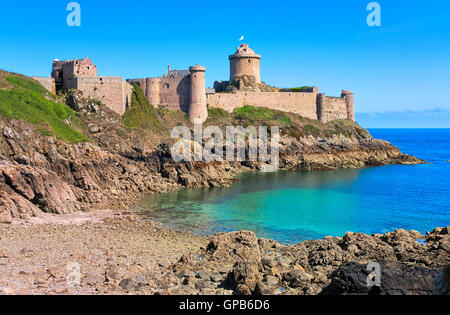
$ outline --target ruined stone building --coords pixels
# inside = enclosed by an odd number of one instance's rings
[[[187,113],[191,121],[198,120],[204,122],[207,118],[207,104],[214,108],[221,108],[229,112],[239,107],[249,105],[268,108],[297,114],[307,118],[328,122],[337,119],[349,119],[354,121],[354,95],[348,91],[342,91],[341,97],[330,97],[320,92],[318,87],[280,90],[269,86],[261,81],[260,68],[261,55],[256,54],[246,43],[237,48],[235,53],[229,56],[230,66],[230,76],[229,81],[216,81],[213,89],[205,89],[205,76],[206,68],[199,65],[191,67],[187,70],[171,70],[170,65],[167,73],[159,77],[151,77],[136,79],[130,79],[126,82],[120,77],[98,77],[97,68],[89,58],[66,61],[54,60],[51,78],[35,78],[50,91],[77,89],[82,91],[85,97],[97,99],[119,114],[123,114],[129,105],[132,91],[132,84],[138,84],[151,104],[157,107],[163,107],[173,110],[180,110]]]
[[[51,78],[34,78],[49,90],[54,93],[61,90],[68,90],[75,89],[81,91],[84,97],[99,100],[106,106],[122,116],[126,110],[130,106],[132,90],[132,86],[120,77],[112,76],[98,76],[98,72],[97,68],[89,58],[84,59],[66,60],[64,61],[54,60],[52,67]]]

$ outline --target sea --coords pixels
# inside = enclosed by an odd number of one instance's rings
[[[203,235],[240,230],[249,230],[255,232],[259,238],[270,238],[285,244],[293,244],[301,241],[318,239],[328,236],[342,237],[346,232],[360,232],[368,234],[389,232],[397,229],[416,230],[422,233],[441,227],[450,225],[450,152],[450,129],[370,129],[373,138],[383,139],[400,148],[402,152],[427,160],[427,165],[395,165],[357,169],[343,169],[332,171],[299,172],[281,171],[272,173],[250,172],[238,176],[239,182],[225,188],[185,189],[164,194],[146,196],[136,205],[136,209],[145,218],[150,218],[176,230],[188,230],[198,235]]]

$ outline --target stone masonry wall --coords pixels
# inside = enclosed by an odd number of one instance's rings
[[[207,104],[212,107],[221,108],[231,113],[236,108],[248,105],[260,107],[264,107],[277,110],[294,113],[310,119],[317,119],[317,93],[310,93],[266,92],[237,92],[236,94],[220,93],[209,95],[207,97]]]
[[[56,90],[55,81],[53,78],[35,77],[32,78],[37,81],[47,90],[51,93],[56,94]]]
[[[323,112],[323,122],[327,122],[338,119],[346,119],[350,117],[348,117],[347,108],[347,104],[345,98],[337,97],[325,97],[324,101]]]
[[[190,75],[173,75],[169,74],[158,78],[152,78],[132,79],[126,80],[131,84],[138,83],[149,101],[153,106],[157,107],[161,105],[172,110],[180,110],[186,112],[188,112],[190,104]],[[154,84],[159,84],[159,88],[152,86]],[[158,95],[152,95],[152,93],[158,93]]]
[[[129,106],[131,101],[132,86],[126,82],[120,77],[76,77],[75,81],[77,89],[83,92],[83,97],[95,99],[100,101],[109,108],[118,114],[123,115],[125,111]]]
[[[190,102],[190,76],[161,76],[160,99],[160,103],[165,106],[169,109],[174,110],[182,110],[183,112],[187,112],[189,108]]]

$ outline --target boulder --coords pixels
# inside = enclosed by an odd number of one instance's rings
[[[224,233],[220,233],[214,236],[206,248],[206,255],[208,256],[208,260],[214,260],[226,264],[234,264],[237,262],[241,262],[250,263],[261,267],[261,254],[259,249],[258,240],[255,233],[248,231],[238,231],[240,232]]]
[[[434,279],[438,276],[439,272],[435,270],[422,267],[411,267],[399,262],[380,262],[381,269],[380,286],[368,286],[368,278],[371,272],[367,270],[367,265],[355,263],[348,263],[343,265],[336,271],[331,274],[331,283],[322,290],[321,295],[432,295],[434,286]]]
[[[235,293],[239,295],[259,295],[262,293],[258,290],[261,279],[260,266],[254,263],[242,262],[238,262],[234,267],[228,278],[228,285],[235,289]]]

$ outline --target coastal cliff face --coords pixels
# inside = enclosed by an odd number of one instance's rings
[[[262,163],[233,162],[195,163],[177,163],[172,160],[168,144],[155,144],[149,149],[139,145],[135,134],[122,138],[114,130],[118,123],[117,118],[108,120],[92,129],[92,142],[70,144],[53,136],[43,136],[38,133],[33,125],[21,121],[0,119],[0,217],[0,222],[7,223],[15,219],[27,219],[31,216],[37,216],[41,213],[52,213],[59,214],[85,210],[112,208],[124,208],[145,193],[159,193],[186,187],[218,187],[231,184],[238,173],[262,168]],[[319,138],[311,135],[298,138],[283,134],[280,143],[280,168],[290,170],[331,170],[337,168],[356,168],[389,164],[422,163],[416,158],[402,154],[397,148],[382,140],[375,140],[367,134],[360,135],[355,132],[354,136],[335,135],[329,138]]]
[[[72,91],[65,95],[56,96],[50,93],[36,81],[21,75],[0,71],[0,223],[9,223],[16,219],[26,220],[44,213],[65,214],[77,211],[109,208],[122,209],[147,193],[159,193],[186,187],[218,187],[232,184],[236,175],[244,171],[264,169],[265,165],[259,162],[177,163],[171,158],[170,147],[174,140],[169,137],[172,128],[181,125],[193,127],[182,112],[153,108],[138,85],[134,86],[130,109],[121,117],[97,101],[84,97],[81,91]],[[290,113],[249,106],[244,106],[231,113],[218,109],[210,109],[209,117],[204,126],[218,126],[222,128],[239,125],[248,126],[280,126],[281,132],[280,151],[280,168],[288,170],[331,170],[337,168],[356,168],[389,164],[423,163],[416,158],[402,154],[398,149],[385,141],[373,139],[367,131],[351,121],[345,120],[336,121],[325,124]]]

